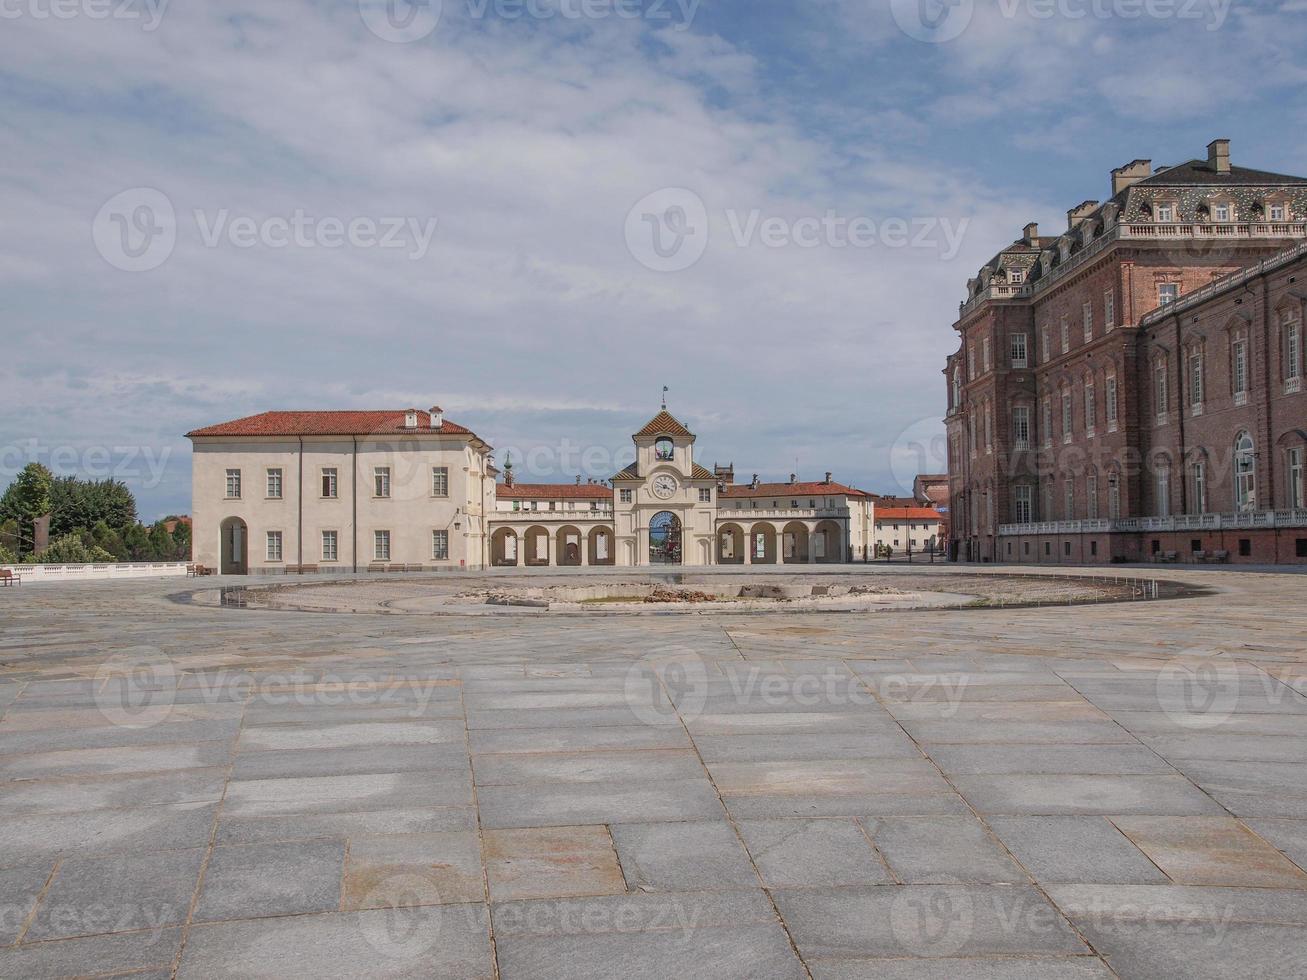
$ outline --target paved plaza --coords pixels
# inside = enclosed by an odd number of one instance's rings
[[[403,605],[403,601],[495,581],[495,575],[374,578],[284,592],[338,611],[219,607],[217,590],[235,580],[166,580],[29,587],[0,591],[0,976],[609,978],[1029,978],[1302,976],[1307,943],[1307,574],[1168,567],[1085,572],[1198,586],[1199,595],[1158,601],[1097,602],[1074,583],[1030,582],[1052,604],[918,610],[558,615]],[[875,567],[812,571],[858,583],[976,595],[983,569]],[[754,570],[753,575],[800,578],[807,570]],[[514,586],[559,579],[507,574]]]

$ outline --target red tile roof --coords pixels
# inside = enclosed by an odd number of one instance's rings
[[[826,495],[846,495],[860,498],[870,496],[863,491],[835,482],[799,482],[797,483],[760,483],[756,488],[749,484],[728,485],[722,488],[719,496],[729,498],[821,496]]]
[[[469,430],[446,419],[440,429],[431,429],[429,412],[417,411],[417,429],[405,428],[406,410],[347,411],[271,411],[187,432],[187,437],[220,436],[382,435],[412,433],[421,433],[477,437]]]
[[[942,520],[942,516],[936,509],[921,507],[883,507],[877,506],[874,511],[876,521],[887,520],[920,520],[937,522]]]
[[[664,409],[646,424],[635,436],[639,437],[643,436],[666,435],[693,436],[693,434],[678,420]]]
[[[601,500],[610,500],[613,495],[613,488],[600,484],[515,484],[510,487],[501,483],[496,486],[497,499],[506,500],[588,499]]]

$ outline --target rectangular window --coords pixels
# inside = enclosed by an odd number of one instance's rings
[[[1300,447],[1295,447],[1289,450],[1288,459],[1289,501],[1291,508],[1299,510],[1307,509],[1307,504],[1304,467],[1304,450]]]
[[[1042,406],[1042,441],[1045,446],[1051,446],[1053,438],[1051,419],[1051,398],[1047,396],[1043,399]]]
[[[1115,376],[1109,376],[1106,380],[1106,417],[1110,428],[1114,427],[1118,417],[1117,383]]]
[[[1083,304],[1082,310],[1084,337],[1086,343],[1090,342],[1093,337],[1093,311],[1091,303],[1087,302]]]
[[[1192,408],[1200,408],[1204,400],[1204,387],[1203,364],[1201,354],[1195,353],[1190,356],[1190,402]]]
[[[968,346],[968,381],[977,377],[976,366],[976,354],[974,342]]]
[[[1156,216],[1157,223],[1175,223],[1175,205],[1168,203],[1157,205]]]
[[[283,495],[283,471],[279,468],[269,468],[266,474],[266,483],[267,497],[270,499],[281,499]]]
[[[1115,302],[1114,292],[1109,290],[1104,293],[1104,307],[1105,313],[1104,320],[1106,333],[1112,331],[1116,325]]]
[[[1281,222],[1286,220],[1286,207],[1282,204],[1272,204],[1269,208],[1269,220],[1275,222]]]
[[[1008,272],[1008,282],[1013,285],[1018,285],[1024,282],[1025,278],[1024,270],[1009,269]]]
[[[1155,370],[1155,412],[1159,424],[1165,424],[1167,416],[1169,402],[1168,381],[1166,368],[1164,363],[1159,363]]]
[[[374,497],[381,498],[389,498],[391,494],[391,472],[390,467],[374,467]]]
[[[1241,339],[1234,342],[1232,350],[1232,388],[1238,404],[1240,396],[1246,395],[1248,388],[1247,353],[1246,341]]]
[[[1065,314],[1063,314],[1060,321],[1061,349],[1063,354],[1068,353],[1070,349],[1070,338],[1069,317]]]
[[[229,499],[239,499],[241,496],[241,471],[238,469],[226,469],[226,497]]]
[[[1018,450],[1025,450],[1030,448],[1030,410],[1028,406],[1015,406],[1013,410],[1013,434],[1014,448]]]
[[[984,429],[985,449],[987,454],[992,453],[993,443],[993,408],[990,406],[986,408],[984,418]]]
[[[630,489],[621,489],[619,492],[619,499],[621,503],[632,503],[633,497],[633,491]]]
[[[433,560],[441,561],[448,560],[449,556],[449,539],[447,530],[433,530],[432,539],[432,556]]]
[[[1086,516],[1091,520],[1099,518],[1098,493],[1098,479],[1096,474],[1092,473],[1087,477],[1086,484]]]
[[[1208,509],[1207,502],[1207,487],[1205,462],[1199,461],[1193,464],[1193,499],[1192,504],[1193,512],[1197,514],[1207,513]]]
[[[1069,521],[1075,519],[1075,509],[1074,484],[1070,481],[1066,481],[1064,488],[1064,519]]]
[[[1214,222],[1219,223],[1229,223],[1231,220],[1231,208],[1229,204],[1216,204],[1212,210],[1212,214]]]
[[[1010,336],[1010,347],[1011,364],[1012,368],[1024,368],[1028,367],[1027,338],[1026,333],[1015,333]]]
[[[1042,361],[1046,363],[1051,359],[1050,342],[1049,329],[1046,325],[1041,332],[1041,345]]]
[[[448,467],[432,467],[432,496],[436,497],[445,498],[449,496],[449,478]]]
[[[321,531],[321,559],[325,562],[333,562],[338,560],[338,536],[337,531]]]
[[[1170,469],[1164,466],[1157,471],[1156,478],[1156,516],[1163,517],[1169,516],[1170,496]]]
[[[374,532],[374,560],[379,561],[389,561],[391,556],[391,538],[389,530],[378,530]]]
[[[992,366],[992,362],[991,341],[989,337],[985,337],[982,341],[983,363],[984,372],[990,371]]]
[[[1062,399],[1062,433],[1064,442],[1070,442],[1072,434],[1073,424],[1073,418],[1072,399],[1069,392],[1064,392]]]
[[[698,494],[700,503],[711,503],[712,499],[712,492],[711,488],[700,488]]]
[[[1017,486],[1015,490],[1015,504],[1014,519],[1017,524],[1028,524],[1033,522],[1033,494],[1031,486]]]
[[[1096,417],[1095,386],[1091,383],[1086,383],[1084,390],[1084,400],[1085,424],[1087,432],[1092,433],[1095,427]]]
[[[1169,304],[1175,302],[1179,294],[1179,285],[1174,283],[1163,283],[1158,285],[1158,300],[1159,306],[1164,306]]]
[[[273,562],[280,562],[282,559],[282,531],[268,531],[266,534],[266,560]]]
[[[333,467],[323,468],[321,474],[321,483],[322,497],[329,499],[337,498],[338,494],[337,469]]]
[[[1301,375],[1301,331],[1300,324],[1296,321],[1288,324],[1285,333],[1285,380],[1291,380],[1299,379]]]

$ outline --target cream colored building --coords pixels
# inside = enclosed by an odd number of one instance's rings
[[[825,477],[823,481],[734,484],[732,468],[713,472],[694,462],[695,435],[664,409],[633,436],[637,460],[607,483],[517,484],[506,461],[504,483],[496,485],[490,446],[436,409],[369,412],[271,412],[193,431],[193,533],[195,561],[230,574],[300,570],[419,570],[497,566],[600,566],[802,564],[864,561],[874,557],[875,496]]]
[[[877,509],[874,517],[876,554],[880,554],[880,549],[888,549],[891,555],[896,555],[937,552],[941,550],[941,537],[942,515],[935,509],[927,507],[882,507]]]

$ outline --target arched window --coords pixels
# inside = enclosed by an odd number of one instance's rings
[[[1235,498],[1236,506],[1239,511],[1250,511],[1256,508],[1256,479],[1254,442],[1247,431],[1240,433],[1235,442]]]
[[[952,407],[956,408],[960,407],[961,397],[961,373],[960,366],[955,365],[953,370],[952,391]]]
[[[671,460],[674,458],[674,445],[672,439],[665,437],[661,437],[655,443],[655,458],[660,461]]]
[[[1119,475],[1114,472],[1109,474],[1108,481],[1108,515],[1110,520],[1119,520],[1121,516],[1121,504]]]

